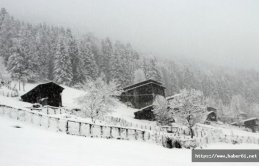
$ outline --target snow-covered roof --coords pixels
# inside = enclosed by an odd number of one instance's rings
[[[144,107],[138,110],[144,110],[148,108],[155,106],[152,104],[153,105],[149,105]]]
[[[208,111],[207,115],[209,115],[216,112],[212,111]]]
[[[154,84],[159,86],[163,88],[165,88],[162,84],[162,83],[149,79],[150,80],[142,81],[144,82],[139,82],[139,83],[128,86],[124,88],[123,87],[124,91],[130,91],[130,90],[138,88],[144,86],[151,84]]]
[[[255,117],[251,117],[253,118],[246,119],[241,122],[245,122],[254,120],[258,120],[259,119]]]
[[[177,94],[173,95],[165,98],[168,100],[174,99],[176,97],[180,96],[182,94]]]

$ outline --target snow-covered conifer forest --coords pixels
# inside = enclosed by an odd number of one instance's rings
[[[3,7],[0,14],[0,47],[1,55],[4,59],[4,63],[11,74],[12,79],[24,82],[52,81],[73,87],[87,80],[104,76],[106,81],[116,80],[123,87],[130,85],[137,81],[141,80],[152,79],[163,82],[166,87],[166,95],[169,96],[178,93],[182,89],[196,89],[202,91],[208,100],[212,104],[218,107],[220,112],[226,117],[226,114],[232,115],[231,110],[242,110],[251,116],[257,114],[259,91],[259,72],[252,70],[243,70],[233,69],[226,67],[211,66],[207,65],[202,66],[194,63],[170,60],[154,57],[148,57],[140,53],[132,47],[130,43],[123,43],[119,41],[111,41],[108,37],[104,39],[97,38],[92,34],[82,34],[78,36],[73,35],[73,31],[66,27],[59,27],[46,24],[31,24],[15,18]],[[237,106],[238,109],[232,108]],[[239,108],[244,107],[245,109]]]
[[[60,26],[46,23],[31,23],[15,17],[5,8],[1,8],[0,13],[0,129],[4,135],[0,135],[0,165],[84,165],[100,166],[105,165],[186,165],[195,164],[185,159],[186,155],[192,158],[189,149],[232,148],[258,148],[259,141],[258,132],[246,126],[244,120],[259,120],[259,71],[220,66],[192,60],[173,58],[163,58],[158,55],[149,55],[133,47],[131,43],[127,43],[117,40],[112,40],[112,36],[104,38],[96,37],[94,33],[88,33],[78,32],[69,27]],[[147,94],[125,93],[137,87],[141,87],[143,83],[156,85],[156,91],[152,85],[152,93]],[[148,101],[144,101],[147,107],[139,108],[133,106],[134,102],[144,96],[151,96],[153,103],[147,105]],[[46,92],[54,95],[52,106],[45,103],[50,98],[40,96]],[[148,119],[136,118],[137,114],[148,113]],[[135,97],[131,103],[123,101],[123,94],[126,98]],[[208,116],[216,114],[216,121],[209,121]],[[37,93],[42,93],[36,97],[37,102],[29,100]],[[159,92],[159,88],[163,89],[165,94]],[[44,162],[41,156],[49,158]],[[146,109],[152,107],[151,114]],[[177,148],[185,148],[181,152]],[[49,159],[52,155],[57,158]],[[51,130],[46,132],[43,128]],[[24,148],[29,154],[24,153]],[[215,112],[207,109],[215,109]],[[26,145],[28,139],[30,144]],[[254,124],[257,128],[259,124]],[[33,156],[33,160],[28,157]]]

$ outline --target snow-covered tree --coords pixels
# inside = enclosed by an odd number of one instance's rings
[[[151,58],[153,59],[144,59],[145,63],[144,61],[144,71],[147,79],[153,79],[153,80],[161,82],[161,74],[158,68],[157,63],[157,59],[155,58]]]
[[[143,70],[144,69],[139,68],[141,69],[137,69],[134,73],[134,83],[138,83],[146,80],[145,74]]]
[[[82,110],[84,117],[88,117],[91,118],[92,122],[95,123],[95,120],[101,117],[103,117],[107,114],[112,111],[111,107],[114,103],[116,99],[117,98],[115,97],[120,95],[122,91],[118,88],[118,86],[114,81],[110,81],[108,85],[106,82],[102,79],[104,78],[98,78],[94,81],[89,81],[82,85],[82,88],[85,92],[85,94],[77,99],[77,103],[79,104],[81,110]]]
[[[242,119],[239,119],[240,115],[243,114],[247,114],[248,112],[248,105],[245,99],[240,95],[236,95],[232,97],[230,105],[230,109],[232,116],[232,117],[235,121],[239,121]]]
[[[103,40],[101,44],[102,44],[102,57],[100,57],[100,69],[102,73],[104,73],[106,80],[108,83],[111,79],[111,60],[113,53],[113,48],[112,43],[109,38],[105,38],[107,39]]]
[[[9,57],[7,67],[8,70],[11,74],[11,78],[18,81],[19,83],[19,90],[21,89],[20,87],[20,83],[23,79],[23,78],[27,76],[27,73],[25,71],[25,63],[24,65],[25,61],[24,58],[21,54],[19,50],[16,51],[18,52],[15,52]]]
[[[125,52],[124,45],[120,42],[117,41],[114,46],[114,54],[112,55],[111,62],[111,76],[113,80],[116,80],[121,87],[124,87],[128,85],[128,79],[126,74],[125,73],[124,63],[125,61]]]
[[[86,40],[84,40],[80,42],[79,47],[79,57],[80,61],[78,65],[78,71],[81,76],[81,79],[84,81],[93,79],[93,80],[97,78],[98,76],[98,69],[94,56],[93,51],[92,51],[90,43]]]
[[[170,102],[170,107],[173,113],[174,118],[176,122],[186,126],[190,129],[191,135],[193,138],[194,134],[192,127],[197,123],[202,123],[206,120],[207,116],[207,112],[204,100],[203,92],[192,89],[190,90],[183,89],[185,90],[181,90],[181,92],[179,96],[175,97],[175,99],[174,100]]]
[[[171,113],[168,107],[168,102],[165,98],[165,97],[158,95],[157,95],[153,104],[154,106],[154,108],[153,113],[154,111],[155,118],[158,123],[158,124],[163,125],[171,125],[169,124],[173,122],[173,120],[172,111]]]
[[[60,39],[58,43],[56,52],[55,56],[54,69],[54,79],[57,83],[66,85],[70,85],[72,81],[73,77],[72,68],[71,58],[69,55],[68,51],[68,47],[64,40],[65,39]]]

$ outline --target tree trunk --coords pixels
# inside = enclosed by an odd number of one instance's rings
[[[189,126],[191,137],[192,139],[194,136],[194,132],[191,126]]]

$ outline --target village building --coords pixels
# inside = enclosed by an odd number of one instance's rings
[[[148,105],[150,106],[145,107],[134,113],[135,117],[135,119],[146,120],[153,121],[155,120],[155,116],[152,110],[153,110],[153,105]]]
[[[241,126],[252,130],[252,132],[259,132],[259,118],[253,117],[251,118],[245,119],[238,122],[234,122],[230,124],[236,126]]]
[[[140,109],[148,106],[152,105],[156,96],[158,95],[165,96],[165,88],[161,83],[150,79],[124,88],[121,97],[120,97],[122,102],[126,103],[134,108]]]
[[[253,131],[251,132],[259,132],[259,119],[254,117],[252,118],[250,118],[242,121],[244,127],[249,128]]]
[[[38,103],[42,105],[47,105],[51,106],[58,107],[62,106],[62,99],[61,94],[64,89],[64,88],[52,82],[48,82],[50,83],[40,84],[38,85],[34,88],[25,94],[21,96],[21,99],[25,102],[33,103]]]
[[[216,122],[217,120],[217,109],[212,107],[207,107],[208,114],[207,115],[207,119],[205,120],[209,121],[213,121]]]

